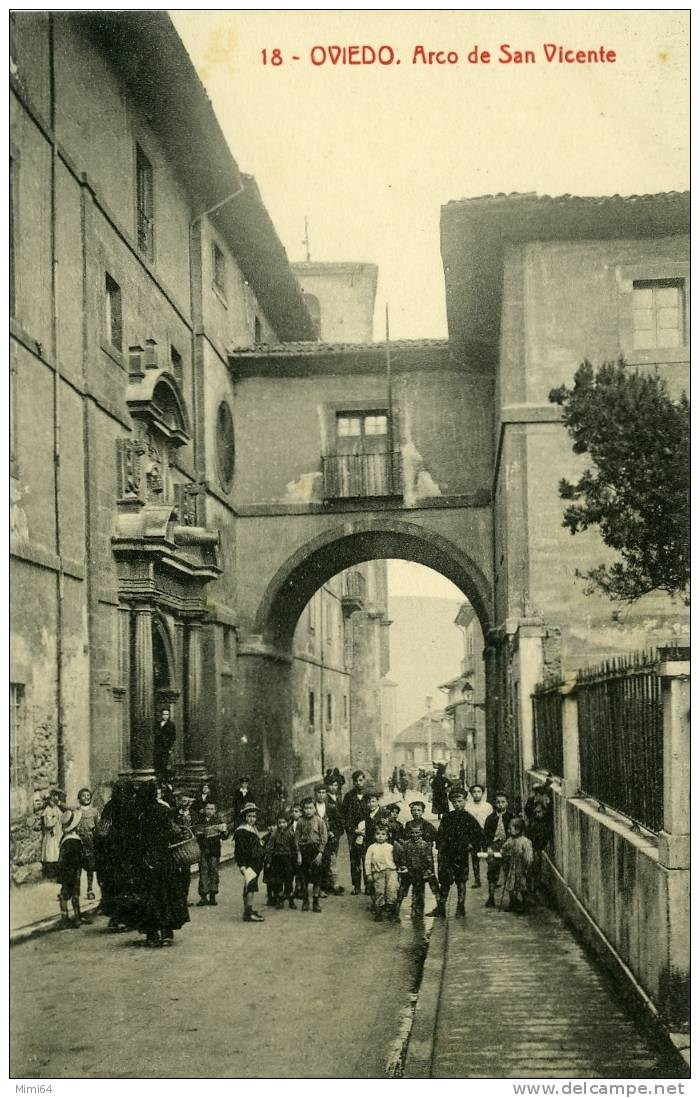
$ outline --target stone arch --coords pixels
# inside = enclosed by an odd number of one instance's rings
[[[393,558],[405,559],[430,567],[452,581],[464,594],[475,610],[485,637],[492,626],[492,592],[488,581],[475,561],[452,541],[430,529],[414,523],[388,517],[384,519],[355,520],[329,529],[300,547],[278,570],[270,581],[257,610],[254,632],[282,654],[290,651],[295,627],[306,604],[318,588],[334,575],[355,564],[372,559]]]

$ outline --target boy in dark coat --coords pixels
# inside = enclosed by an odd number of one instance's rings
[[[385,813],[385,824],[388,836],[388,841],[393,845],[403,840],[404,836],[404,828],[399,821],[399,817],[401,806],[399,803],[393,803],[386,806]]]
[[[400,846],[394,846],[400,883],[398,907],[412,888],[411,916],[422,916],[424,912],[425,884],[428,882],[437,904],[439,900],[439,889],[434,870],[432,844],[423,838],[421,821],[411,820],[406,825],[408,832]]]
[[[219,866],[221,855],[221,843],[226,834],[226,825],[218,814],[216,804],[209,800],[205,805],[202,819],[195,829],[200,848],[199,877],[199,891],[200,899],[197,906],[216,906],[219,887]]]
[[[298,852],[297,863],[300,867],[300,873],[303,897],[302,910],[309,911],[308,885],[312,885],[313,900],[312,909],[314,913],[321,913],[320,898],[323,855],[328,839],[328,832],[325,822],[316,813],[314,800],[309,797],[302,800],[302,817],[299,821],[296,833],[296,843]]]
[[[498,885],[501,872],[501,850],[508,836],[508,831],[513,815],[509,810],[509,803],[507,795],[504,791],[498,790],[494,797],[494,812],[486,819],[483,830],[483,841],[487,851],[487,875],[489,895],[484,907],[495,907],[495,893]]]
[[[239,788],[234,795],[232,800],[233,818],[233,825],[235,829],[243,821],[243,813],[244,807],[248,804],[254,803],[254,796],[249,787],[249,779],[245,776],[240,778],[239,783]]]
[[[254,893],[258,891],[258,878],[264,863],[264,852],[261,836],[256,827],[257,815],[257,806],[250,801],[242,807],[241,816],[243,821],[236,829],[234,835],[234,856],[244,880],[243,895],[243,903],[244,907],[243,920],[249,922],[262,922],[265,918],[253,909]]]
[[[328,878],[324,886],[327,892],[336,895],[343,895],[345,891],[343,887],[337,885],[337,857],[340,840],[343,834],[344,824],[340,799],[338,779],[333,774],[326,785],[327,793],[327,811],[326,820],[329,836],[326,852],[326,858],[328,865]]]
[[[366,848],[363,837],[357,833],[357,829],[366,812],[366,805],[364,795],[365,776],[363,771],[357,770],[352,775],[353,786],[345,796],[342,802],[342,811],[345,829],[348,841],[352,886],[352,895],[361,893],[364,868],[364,852]]]
[[[404,828],[404,834],[408,838],[414,822],[419,822],[421,826],[422,839],[433,845],[437,842],[437,829],[428,821],[424,819],[425,805],[423,801],[415,801],[410,803],[409,807],[411,814],[411,819],[406,824]]]
[[[425,914],[430,917],[445,917],[447,900],[453,882],[457,887],[457,900],[456,917],[461,918],[465,917],[465,897],[466,883],[468,879],[470,850],[481,846],[481,830],[477,822],[466,810],[466,792],[456,787],[451,790],[449,795],[454,810],[443,815],[439,826],[437,842],[438,852],[438,873],[440,888],[440,898],[434,910]]]
[[[265,846],[265,880],[267,885],[269,901],[281,910],[286,900],[290,909],[296,909],[293,896],[294,877],[297,859],[297,849],[295,836],[290,829],[286,816],[280,815],[275,829],[270,833]]]

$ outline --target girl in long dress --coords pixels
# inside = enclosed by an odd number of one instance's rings
[[[525,898],[528,890],[529,876],[533,861],[533,849],[531,841],[525,834],[525,823],[520,817],[514,817],[508,826],[508,837],[501,850],[503,861],[504,883],[504,895],[507,891],[509,898],[509,910],[517,914],[522,914],[524,910]]]

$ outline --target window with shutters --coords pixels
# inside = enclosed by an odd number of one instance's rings
[[[117,282],[106,272],[105,277],[105,306],[106,338],[113,348],[121,352],[123,348],[122,305],[121,289]]]
[[[150,259],[153,259],[154,231],[154,206],[153,169],[141,146],[136,144],[136,225],[137,241],[140,251]]]
[[[684,345],[685,320],[684,279],[660,279],[658,280],[635,280],[633,284],[632,311],[633,343],[636,350],[666,349],[677,348]]]

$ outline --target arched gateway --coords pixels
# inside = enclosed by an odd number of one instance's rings
[[[237,758],[225,760],[225,772],[265,769],[283,775],[292,786],[293,756],[291,738],[291,683],[292,643],[296,625],[306,604],[319,587],[337,573],[367,560],[401,558],[428,566],[455,583],[474,607],[485,635],[492,627],[492,590],[487,576],[488,516],[481,508],[432,510],[411,515],[410,521],[391,513],[372,515],[324,515],[324,528],[308,537],[260,582],[249,631],[239,637],[239,716]],[[297,523],[286,524],[287,534],[310,526]]]

